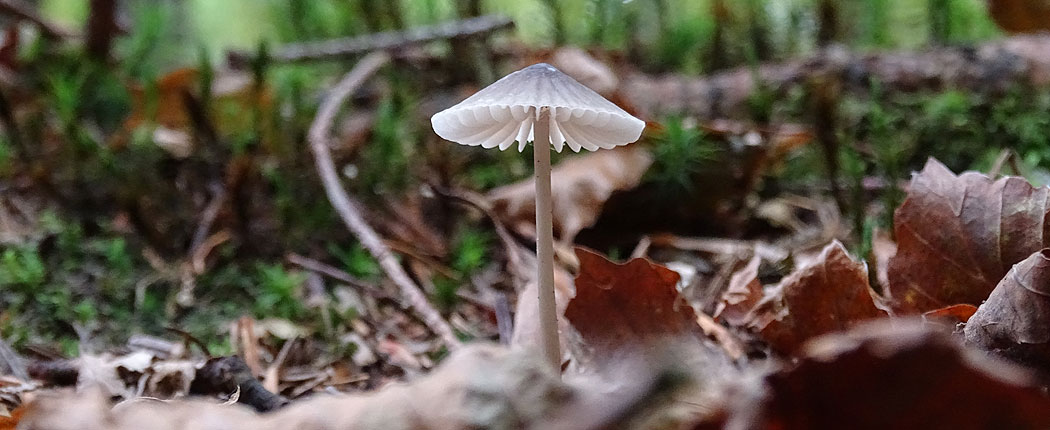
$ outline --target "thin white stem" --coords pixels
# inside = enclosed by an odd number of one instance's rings
[[[545,357],[560,375],[561,358],[554,285],[552,204],[550,151],[551,149],[549,136],[550,128],[548,107],[541,107],[534,128],[534,172],[535,178],[537,254],[540,331],[543,338],[541,343]]]

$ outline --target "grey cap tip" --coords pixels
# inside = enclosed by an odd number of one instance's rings
[[[557,68],[547,63],[538,63],[531,66],[525,68],[523,71],[540,71],[557,72],[561,72]]]

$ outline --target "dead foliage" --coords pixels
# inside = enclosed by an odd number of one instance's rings
[[[552,169],[552,185],[553,217],[555,234],[561,243],[572,243],[577,234],[583,229],[591,226],[598,218],[605,203],[614,192],[631,189],[638,185],[652,161],[652,156],[647,148],[640,145],[632,145],[612,150],[601,150],[573,157],[559,163]],[[491,202],[494,212],[509,226],[525,236],[535,237],[535,191],[534,178],[491,190],[487,195]]]
[[[835,241],[825,247],[818,256],[763,292],[763,296],[742,316],[739,297],[743,294],[753,296],[757,279],[751,278],[744,287],[731,288],[723,297],[724,309],[734,309],[727,317],[727,321],[755,332],[773,348],[783,353],[792,353],[809,338],[836,331],[847,329],[859,322],[886,316],[885,312],[876,307],[868,281],[868,274],[864,264],[853,260],[839,242]],[[744,277],[754,276],[753,262],[734,278],[737,285],[743,282]]]
[[[972,171],[956,176],[938,161],[930,159],[923,170],[912,178],[907,198],[895,213],[894,228],[897,245],[896,255],[890,260],[888,270],[889,290],[894,308],[901,312],[914,313],[962,303],[979,305],[1013,265],[1050,244],[1050,223],[1046,222],[1050,207],[1050,198],[1047,187],[1036,188],[1020,177],[1006,177],[996,180]]]
[[[640,347],[663,339],[699,333],[695,311],[679,294],[675,287],[679,279],[679,274],[645,259],[634,259],[624,264],[617,264],[609,261],[599,255],[577,247],[576,254],[580,262],[580,271],[576,278],[576,295],[565,310],[565,317],[580,334],[584,342],[597,358],[608,357],[626,347]]]
[[[986,300],[969,319],[964,330],[967,343],[1000,356],[1050,372],[1050,249],[1042,249],[1012,267]]]
[[[798,429],[879,429],[883,428],[912,429],[948,428],[961,429],[1013,428],[1020,429],[1046,428],[1050,423],[1050,401],[1032,386],[1031,374],[1006,363],[991,361],[977,353],[964,349],[949,335],[926,328],[916,321],[905,320],[892,323],[867,324],[845,333],[816,338],[802,348],[798,365],[767,377],[769,392],[760,402],[747,404],[731,419],[727,428]]]
[[[1035,33],[1050,30],[1050,3],[1036,0],[988,0],[988,12],[997,25],[1004,30],[1011,33]]]

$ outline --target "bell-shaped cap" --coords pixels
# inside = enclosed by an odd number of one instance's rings
[[[517,141],[519,151],[523,151],[527,141],[533,140],[533,129],[541,108],[549,108],[550,142],[559,153],[565,144],[575,152],[625,145],[638,140],[645,125],[644,121],[634,117],[593,91],[546,63],[540,63],[512,73],[476,93],[458,104],[436,114],[431,119],[434,130],[440,137],[460,144],[505,150]]]

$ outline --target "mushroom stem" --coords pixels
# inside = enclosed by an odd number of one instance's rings
[[[538,267],[538,297],[541,337],[544,356],[559,375],[561,358],[554,285],[553,245],[552,203],[551,176],[549,107],[541,107],[533,129],[534,171],[535,178],[537,253]]]

